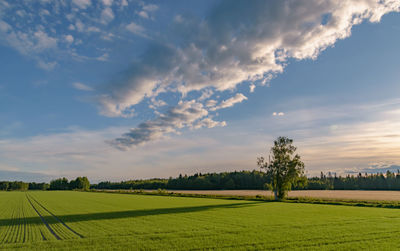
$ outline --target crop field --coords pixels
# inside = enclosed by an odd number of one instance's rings
[[[357,190],[296,190],[288,192],[288,197],[307,197],[311,198],[334,199],[364,200],[372,200],[377,201],[381,200],[386,201],[400,201],[400,191],[387,191],[383,190],[379,191]],[[167,190],[176,193],[197,194],[216,195],[249,196],[254,196],[258,195],[265,196],[273,196],[273,193],[271,191],[261,190]],[[157,191],[155,190],[146,190],[149,191]]]
[[[13,250],[18,249],[35,250],[54,249],[77,250],[154,250],[253,249],[289,249],[369,249],[383,250],[400,248],[400,209],[391,209],[311,204],[196,198],[125,194],[97,193],[66,191],[45,191],[43,192],[0,192],[0,249]]]

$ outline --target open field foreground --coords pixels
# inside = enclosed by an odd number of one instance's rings
[[[372,191],[350,190],[299,190],[295,191],[291,191],[288,193],[288,197],[307,197],[311,198],[334,199],[364,200],[371,200],[394,201],[400,201],[400,191]],[[272,191],[258,190],[167,190],[175,193],[198,194],[223,195],[232,196],[254,196],[258,195],[265,196],[273,196]],[[150,191],[156,191],[154,190],[147,190]]]
[[[57,249],[82,250],[173,250],[206,249],[291,249],[369,249],[383,250],[400,248],[400,209],[391,209],[290,203],[179,197],[102,193],[91,193],[67,191],[45,191],[43,192],[0,192],[0,248],[12,250],[19,248],[32,250]]]

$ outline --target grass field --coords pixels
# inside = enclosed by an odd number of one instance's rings
[[[379,191],[357,190],[296,190],[288,192],[288,198],[306,197],[310,198],[333,199],[362,200],[387,201],[400,201],[400,191],[387,191],[383,190]],[[262,190],[167,190],[175,193],[196,194],[216,195],[249,196],[255,196],[257,195],[274,197],[272,191]],[[157,191],[155,190],[145,190],[148,191]]]
[[[263,202],[239,200],[228,200],[204,198],[190,198],[126,194],[94,193],[66,191],[47,191],[45,192],[0,192],[0,248],[13,250],[19,248],[33,250],[53,249],[86,250],[90,249],[103,250],[174,250],[203,249],[325,249],[369,249],[384,250],[400,248],[400,209],[391,209],[275,202]]]

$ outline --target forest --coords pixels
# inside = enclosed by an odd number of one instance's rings
[[[42,182],[42,183],[15,181],[0,181],[0,190],[7,191],[15,191],[38,190],[88,190],[90,186],[90,183],[87,177],[77,177],[76,179],[69,181],[65,178],[61,178],[53,180],[48,183]]]
[[[197,173],[193,175],[180,175],[176,178],[160,179],[156,178],[152,179],[142,179],[117,182],[104,181],[97,184],[90,184],[88,177],[77,177],[76,179],[69,181],[65,178],[61,178],[53,180],[49,183],[42,183],[15,181],[0,181],[0,190],[68,190],[109,189],[162,189],[193,190],[232,190],[236,189],[249,190],[255,190],[268,189],[268,185],[270,181],[269,177],[263,172],[254,170],[252,171],[240,171],[216,173]],[[338,176],[329,172],[327,174],[321,173],[319,177],[304,178],[303,180],[292,187],[292,190],[400,190],[400,171],[394,172],[387,171],[386,173],[364,174],[359,173],[355,175]]]
[[[257,190],[262,189],[267,189],[271,179],[263,172],[254,170],[252,171],[241,171],[217,173],[205,173],[207,174],[197,173],[190,176],[184,175],[180,175],[176,178],[162,179],[133,180],[118,182],[101,182],[97,184],[92,184],[90,188],[97,189],[179,189],[198,190],[241,189],[253,189]],[[321,173],[319,177],[304,178],[291,189],[296,190],[400,190],[400,172],[395,173],[388,171],[385,173],[367,174],[369,173],[353,175],[338,176],[329,172],[327,174]]]

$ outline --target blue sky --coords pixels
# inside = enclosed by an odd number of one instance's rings
[[[163,1],[85,0],[59,1],[43,0],[39,1],[1,1],[0,7],[0,179],[46,179],[50,177],[86,175],[93,181],[176,176],[180,173],[211,172],[255,169],[256,157],[267,153],[274,139],[281,135],[293,138],[306,165],[307,175],[314,175],[324,170],[342,174],[392,169],[396,170],[400,164],[400,87],[399,83],[400,1],[319,1],[315,0],[281,1]]]

